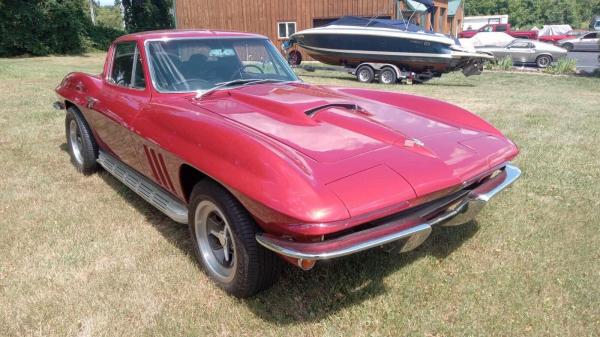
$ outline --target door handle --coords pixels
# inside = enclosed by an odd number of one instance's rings
[[[98,99],[95,98],[90,96],[87,96],[86,98],[87,102],[87,106],[89,109],[93,109],[94,105],[97,103],[98,103]]]

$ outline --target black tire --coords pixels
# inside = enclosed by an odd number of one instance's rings
[[[371,83],[374,79],[375,75],[374,71],[371,67],[367,65],[363,65],[356,70],[356,76],[359,82],[364,83]]]
[[[71,161],[78,171],[86,175],[92,174],[100,168],[97,162],[98,154],[98,146],[90,128],[80,111],[76,107],[72,106],[67,109],[65,123],[65,127],[68,151],[71,157]],[[75,135],[71,136],[73,131]]]
[[[380,83],[388,85],[397,83],[398,78],[396,73],[394,69],[389,68],[385,68],[380,71],[379,76],[379,81]]]
[[[566,49],[566,50],[570,52],[571,51],[573,51],[574,47],[575,46],[571,43],[566,43],[561,46]]]
[[[548,55],[541,55],[536,58],[536,63],[537,67],[542,68],[546,68],[551,65],[552,61],[552,57]]]
[[[189,228],[196,257],[206,274],[221,288],[231,295],[241,298],[249,297],[269,287],[277,280],[281,270],[282,262],[279,256],[258,244],[255,238],[258,228],[247,211],[236,198],[224,188],[212,180],[203,180],[196,184],[192,191],[189,206]],[[216,258],[216,249],[211,245],[206,249],[206,243],[202,249],[203,236],[202,221],[197,221],[205,204],[217,206],[217,216],[223,215],[225,223],[230,230],[233,244],[230,263],[228,279],[224,279],[223,275],[213,269]],[[226,244],[221,246],[221,252],[229,246],[229,240]],[[212,236],[213,241],[218,245],[217,236]],[[227,262],[225,257],[220,263]]]

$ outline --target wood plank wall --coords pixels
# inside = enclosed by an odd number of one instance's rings
[[[313,19],[336,18],[346,15],[364,16],[369,17],[377,15],[395,18],[396,6],[396,1],[392,0],[176,0],[176,7],[177,29],[208,29],[231,30],[257,33],[267,36],[278,48],[283,41],[277,37],[277,22],[292,21],[297,23],[297,31],[313,27]]]

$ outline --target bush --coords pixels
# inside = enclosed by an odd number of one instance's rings
[[[115,29],[93,26],[81,0],[6,0],[0,2],[0,56],[14,56],[27,54],[39,56],[51,54],[77,54],[89,50],[90,48],[106,50],[112,39],[124,33]]]
[[[501,70],[507,71],[511,69],[513,66],[512,58],[508,56],[498,60],[497,63],[497,68]]]
[[[545,73],[554,74],[560,74],[565,75],[572,74],[576,73],[576,60],[572,59],[565,58],[561,58],[555,63],[557,64],[552,65],[545,69],[544,70]]]

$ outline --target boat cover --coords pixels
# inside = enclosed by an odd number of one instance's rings
[[[435,32],[425,31],[423,27],[415,24],[400,20],[380,19],[372,19],[353,16],[345,16],[341,18],[328,24],[327,26],[334,25],[354,26],[361,27],[373,27],[393,29],[415,32],[426,32],[431,34],[435,34]]]

